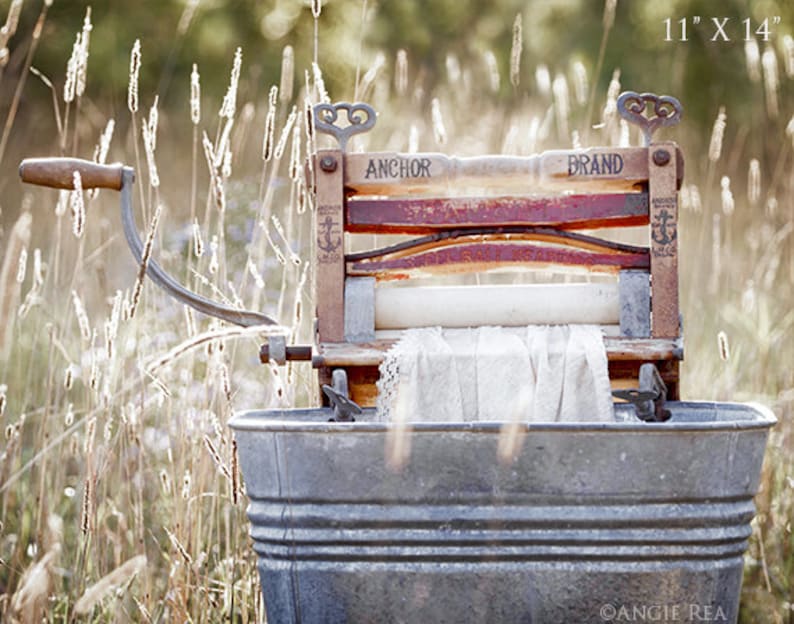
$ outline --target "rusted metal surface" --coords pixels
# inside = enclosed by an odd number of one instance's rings
[[[285,359],[288,361],[312,361],[312,345],[286,345],[285,350]],[[269,343],[265,343],[260,346],[259,358],[261,363],[269,363],[271,360],[271,351]]]
[[[631,90],[620,94],[616,104],[618,112],[624,119],[640,127],[643,133],[646,147],[651,144],[653,134],[658,128],[675,125],[679,123],[683,113],[683,107],[676,98],[669,96],[661,96],[651,93],[645,93],[639,94]],[[647,105],[652,105],[653,117],[646,116]]]
[[[346,207],[346,230],[353,232],[392,233],[426,233],[443,228],[456,227],[511,226],[552,226],[562,229],[593,229],[603,227],[634,226],[648,224],[648,197],[646,193],[604,194],[539,197],[498,197],[370,199],[350,199]]]
[[[637,417],[646,422],[663,422],[669,419],[671,413],[664,407],[668,391],[659,371],[653,363],[643,363],[639,369],[638,387],[625,389],[613,390],[613,396],[633,404],[635,408]]]
[[[381,280],[404,279],[425,274],[480,271],[513,265],[569,265],[582,266],[594,272],[616,273],[621,269],[647,269],[649,265],[648,253],[598,253],[564,248],[512,243],[486,243],[466,243],[399,258],[380,260],[365,260],[348,263],[348,275],[373,276]]]
[[[336,139],[342,152],[346,151],[346,145],[349,139],[356,134],[367,132],[375,125],[377,114],[372,107],[364,103],[349,103],[344,102],[335,104],[322,103],[314,106],[314,128],[319,132],[331,135]],[[348,125],[344,126],[338,125],[340,111],[345,113]]]

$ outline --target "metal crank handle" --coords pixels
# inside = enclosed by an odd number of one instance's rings
[[[104,188],[121,191],[121,220],[128,245],[136,262],[141,265],[144,245],[137,230],[132,208],[132,193],[135,177],[134,170],[121,164],[103,165],[77,158],[34,158],[23,160],[18,169],[23,182],[62,189],[74,189],[74,171],[79,172],[83,189]],[[150,258],[145,269],[149,278],[174,298],[205,314],[242,326],[267,325],[279,325],[275,320],[259,312],[241,310],[215,302],[185,288],[167,273],[154,259]]]

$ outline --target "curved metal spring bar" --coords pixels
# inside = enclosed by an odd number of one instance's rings
[[[345,262],[367,260],[422,248],[437,243],[439,247],[446,245],[453,245],[460,239],[479,237],[496,239],[509,235],[516,235],[518,240],[536,240],[544,242],[607,252],[635,254],[649,253],[648,247],[633,246],[573,232],[548,227],[526,226],[485,226],[487,227],[464,228],[443,231],[397,243],[386,247],[345,254]]]
[[[246,327],[257,325],[278,325],[277,321],[262,313],[237,309],[233,307],[218,303],[191,291],[185,288],[173,278],[154,260],[150,258],[147,263],[146,273],[149,278],[174,298],[204,314],[218,318],[231,323]],[[136,226],[132,208],[132,191],[134,184],[134,169],[124,166],[122,176],[121,199],[121,219],[125,237],[132,254],[139,266],[142,262],[143,250],[144,245],[140,237]]]

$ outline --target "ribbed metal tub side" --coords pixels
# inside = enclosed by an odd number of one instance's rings
[[[744,555],[767,434],[775,419],[765,409],[733,404],[674,403],[672,421],[659,424],[537,424],[526,428],[521,451],[508,465],[497,461],[499,423],[416,424],[411,433],[411,458],[401,470],[390,468],[385,460],[386,427],[371,422],[328,423],[325,410],[262,411],[239,414],[233,420],[250,505],[249,510],[269,622],[600,622],[644,613],[660,620],[701,621],[709,613],[714,621],[736,621]]]

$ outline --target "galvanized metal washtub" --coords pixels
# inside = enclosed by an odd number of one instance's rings
[[[550,423],[528,425],[522,449],[508,466],[496,460],[501,423],[417,423],[412,426],[410,460],[398,471],[385,462],[387,425],[373,422],[374,414],[367,410],[354,422],[328,422],[334,415],[329,408],[249,411],[232,418],[250,505],[248,510],[269,623],[602,622],[645,614],[647,621],[736,621],[743,563],[768,431],[777,420],[766,408],[741,404],[671,402],[668,422]]]

